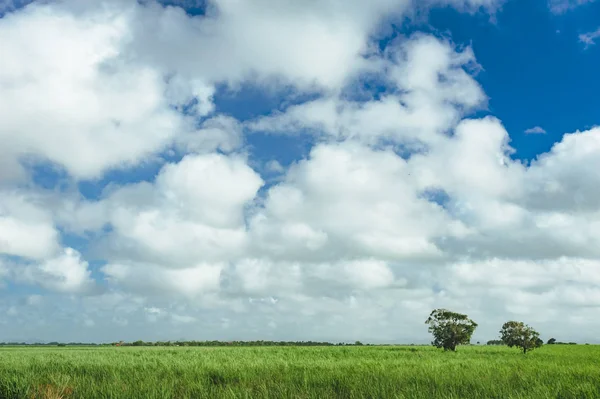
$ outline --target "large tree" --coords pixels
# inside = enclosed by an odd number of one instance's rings
[[[502,341],[510,347],[517,347],[523,350],[524,355],[529,351],[542,346],[543,342],[539,337],[539,333],[529,326],[522,322],[512,321],[507,321],[502,327],[500,331]]]
[[[432,345],[445,350],[455,351],[457,346],[463,344],[469,344],[471,337],[478,325],[466,315],[454,312],[444,309],[437,309],[432,311],[425,323],[429,325],[428,331],[433,334],[434,338]]]

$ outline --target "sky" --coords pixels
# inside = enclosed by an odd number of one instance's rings
[[[600,84],[600,0],[252,0],[66,0],[46,1],[0,0],[0,341],[111,342],[121,340],[314,340],[336,342],[427,343],[431,340],[424,321],[435,307],[466,313],[479,324],[472,341],[496,340],[502,323],[518,319],[536,328],[544,339],[599,343],[600,277]]]

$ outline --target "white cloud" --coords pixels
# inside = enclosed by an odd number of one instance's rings
[[[153,184],[141,183],[112,190],[97,204],[84,204],[103,212],[112,229],[102,253],[111,261],[102,270],[112,285],[146,298],[193,300],[199,306],[229,311],[259,307],[260,314],[275,316],[278,331],[286,331],[285,313],[294,309],[295,317],[334,318],[365,311],[371,327],[346,326],[356,334],[377,339],[394,338],[381,330],[389,323],[416,327],[415,319],[435,306],[449,306],[498,323],[506,315],[518,314],[544,323],[563,308],[542,310],[557,303],[556,296],[580,304],[568,286],[554,293],[546,286],[521,284],[515,298],[527,299],[529,305],[521,306],[507,295],[509,276],[494,278],[498,274],[492,259],[505,259],[537,273],[554,267],[549,259],[567,255],[579,261],[600,256],[595,249],[598,235],[595,225],[594,191],[581,191],[579,212],[573,213],[565,183],[578,184],[576,176],[593,181],[595,152],[597,131],[573,133],[528,167],[510,159],[509,135],[495,117],[458,121],[462,111],[453,110],[457,116],[446,119],[424,144],[427,150],[402,159],[394,145],[383,148],[372,137],[386,137],[402,144],[405,135],[388,136],[386,130],[374,130],[371,137],[315,145],[308,158],[289,167],[281,181],[250,207],[262,182],[239,155],[192,154],[176,164],[166,164]],[[402,85],[441,94],[433,78],[416,78]],[[433,46],[433,54],[445,54],[451,46],[415,36],[415,45]],[[469,279],[482,277],[492,285],[486,293],[474,283],[462,292],[460,282]],[[446,107],[447,100],[440,101],[433,95],[411,107],[418,112],[421,107]],[[339,324],[310,332],[318,335],[339,333]],[[468,76],[454,83],[481,90]],[[450,106],[459,108],[480,102],[484,97],[478,93],[472,101]],[[331,124],[330,133],[335,137],[348,125]],[[437,192],[448,196],[444,203],[430,197]],[[470,303],[474,295],[485,299],[480,306]],[[417,57],[419,63],[431,64],[431,57]],[[399,306],[406,312],[401,317],[393,310]],[[560,280],[561,276],[549,274],[548,281]],[[249,303],[238,302],[247,296],[254,299]],[[371,99],[364,107],[378,102]],[[452,135],[441,134],[450,128]]]
[[[390,286],[394,281],[394,276],[387,263],[379,260],[361,260],[362,261],[339,262],[343,265],[337,265],[321,267],[319,272],[327,276],[335,283],[343,283],[345,279],[352,286],[366,290]]]
[[[34,195],[30,195],[20,190],[0,190],[0,253],[36,259],[43,259],[56,253],[59,249],[58,239],[59,235],[53,224],[52,215],[43,208],[43,202]]]
[[[269,160],[265,165],[265,169],[267,172],[274,173],[278,173],[276,174],[282,173],[286,170],[285,169],[277,160]]]
[[[90,328],[95,326],[95,324],[94,320],[90,319],[85,319],[84,322],[84,326]]]
[[[102,246],[109,261],[120,264],[122,260],[165,265],[175,268],[195,267],[201,259],[210,263],[231,259],[243,252],[246,245],[245,217],[244,210],[254,198],[263,181],[246,163],[242,157],[235,155],[228,156],[213,154],[188,155],[178,163],[165,165],[157,177],[154,185],[141,183],[117,189],[103,201],[94,205],[102,210],[106,222],[111,224],[112,232],[106,236]]]
[[[471,284],[481,286],[492,286],[496,288],[504,288],[525,289],[542,288],[551,289],[555,287],[557,281],[562,281],[564,285],[577,284],[600,285],[600,271],[597,260],[578,259],[561,257],[561,258],[536,262],[532,262],[520,260],[511,260],[494,258],[478,263],[469,263],[463,262],[452,265],[451,269],[457,284]],[[495,276],[491,280],[490,276]]]
[[[0,50],[3,66],[0,72],[0,85],[4,94],[0,97],[0,138],[3,143],[1,153],[6,162],[20,160],[26,157],[54,162],[77,178],[96,178],[108,169],[137,163],[150,154],[163,148],[179,130],[185,129],[185,122],[178,113],[171,109],[163,94],[167,87],[160,72],[148,66],[135,66],[119,59],[121,45],[129,34],[127,15],[110,8],[91,17],[84,15],[78,17],[57,7],[36,4],[22,11],[6,15],[0,24],[0,37],[5,44]],[[13,168],[15,175],[21,173],[18,168]]]
[[[185,315],[172,314],[171,317],[173,321],[174,322],[180,324],[187,324],[192,323],[196,321],[196,318],[191,316]]]
[[[27,305],[32,306],[37,306],[43,303],[43,297],[40,295],[30,295],[26,298],[25,302]]]
[[[368,36],[376,30],[380,18],[386,15],[401,15],[410,3],[405,0],[375,0],[366,9],[360,1],[346,2],[335,0],[302,4],[288,0],[279,1],[275,4],[263,0],[250,3],[219,0],[212,3],[216,10],[206,18],[188,18],[181,9],[173,8],[165,10],[157,6],[138,9],[139,15],[133,26],[135,39],[127,49],[135,53],[143,62],[157,65],[166,70],[180,69],[184,74],[205,76],[211,81],[225,81],[235,84],[250,78],[269,84],[268,78],[281,79],[303,87],[318,86],[331,89],[338,88],[361,60],[361,53],[367,49]],[[206,64],[204,56],[209,53],[212,61]],[[197,50],[192,55],[186,50],[191,47]]]
[[[535,126],[535,127],[527,129],[525,131],[526,134],[545,134],[547,133],[546,130],[541,127],[537,126]]]
[[[242,143],[242,127],[240,123],[233,118],[222,115],[218,115],[203,122],[198,130],[191,131],[178,135],[175,140],[175,144],[183,153],[202,153],[211,152],[217,149],[226,152],[231,152],[239,148]]]
[[[127,288],[133,292],[138,292],[144,295],[151,295],[160,296],[169,295],[173,297],[180,295],[189,298],[194,298],[211,291],[218,291],[223,264],[202,264],[187,268],[172,270],[155,265],[143,264],[145,265],[131,264],[127,265],[111,263],[101,269],[111,283]]]
[[[326,97],[291,107],[284,113],[277,113],[248,123],[248,127],[253,130],[282,133],[308,130],[318,135],[324,133],[339,139],[357,139],[363,142],[377,143],[381,140],[392,140],[412,148],[421,148],[439,141],[444,133],[460,120],[461,116],[465,113],[485,106],[486,97],[478,83],[466,72],[465,68],[477,66],[470,47],[458,53],[450,43],[429,36],[415,35],[409,39],[399,40],[385,51],[386,61],[380,59],[372,60],[371,68],[377,68],[375,75],[387,82],[402,94],[385,95],[379,101],[359,102],[346,100],[339,97]]]
[[[161,309],[154,307],[149,307],[151,308],[146,308],[144,309],[146,313],[146,320],[151,323],[155,323],[160,319],[165,317],[166,313]]]
[[[243,206],[254,197],[258,189],[263,183],[262,179],[251,169],[247,165],[244,159],[235,156],[227,157],[212,154],[204,156],[188,156],[176,165],[168,164],[161,171],[156,180],[156,185],[159,192],[164,195],[166,200],[172,200],[178,211],[190,219],[204,222],[208,225],[221,228],[227,228],[236,227],[243,223]]]
[[[598,260],[562,257],[541,261],[519,261],[504,259],[489,259],[481,263],[470,263],[462,262],[452,265],[446,278],[449,282],[447,296],[474,295],[478,297],[481,316],[488,322],[494,319],[501,321],[505,314],[512,314],[536,324],[544,334],[569,336],[575,336],[579,339],[591,339],[586,334],[576,333],[567,326],[556,324],[556,318],[566,319],[579,318],[588,313],[588,309],[600,307],[598,284]]]
[[[555,14],[562,14],[566,12],[587,4],[593,3],[596,0],[549,0],[548,5],[551,11]]]
[[[430,239],[437,235],[464,234],[464,227],[451,221],[440,207],[418,197],[418,185],[411,175],[412,169],[406,162],[391,151],[376,151],[354,144],[337,145],[319,145],[312,150],[311,159],[303,162],[291,169],[285,181],[270,190],[266,199],[264,209],[256,213],[250,221],[251,232],[255,243],[262,252],[276,258],[327,261],[343,258],[358,258],[374,256],[392,260],[427,258],[437,258],[442,255]]]
[[[528,171],[529,180],[525,186],[528,187],[527,208],[543,209],[549,212],[559,212],[568,217],[580,215],[585,215],[598,210],[596,201],[600,200],[600,192],[597,188],[598,179],[595,169],[600,166],[596,157],[600,154],[600,128],[595,128],[588,131],[569,134],[564,135],[562,141],[555,143],[550,152],[540,155],[532,164]],[[593,223],[593,218],[588,221]]]
[[[233,3],[229,1],[216,1],[210,5],[215,8],[204,17],[191,17],[178,7],[164,7],[153,2],[105,0],[101,2],[68,1],[57,3],[36,3],[3,17],[0,27],[0,38],[10,38],[0,51],[3,64],[0,79],[4,94],[0,100],[0,136],[4,144],[1,151],[3,179],[23,179],[25,174],[21,161],[49,161],[63,168],[72,176],[79,179],[97,178],[110,169],[134,165],[175,143],[187,151],[203,151],[217,147],[229,150],[238,144],[237,137],[218,120],[197,132],[192,120],[178,112],[184,109],[195,117],[205,115],[213,110],[212,98],[217,83],[226,82],[234,87],[248,79],[266,85],[293,85],[303,88],[339,90],[351,76],[369,63],[362,57],[369,50],[369,38],[379,30],[382,18],[399,17],[411,7],[409,0],[375,0],[366,9],[361,1],[330,0],[301,5],[289,0],[278,1],[277,6],[266,7],[260,3]],[[495,0],[449,1],[456,7],[494,9]],[[34,56],[36,63],[28,62]]]
[[[127,1],[38,3],[0,19],[2,50],[0,114],[0,244],[2,279],[41,286],[47,291],[35,307],[1,303],[7,313],[31,321],[2,332],[22,336],[43,322],[48,336],[69,335],[88,325],[95,339],[178,339],[172,335],[201,320],[205,339],[245,338],[412,341],[428,342],[422,322],[432,308],[441,306],[467,312],[480,323],[477,340],[493,339],[501,322],[516,315],[550,331],[587,340],[586,328],[571,329],[552,321],[563,318],[578,326],[599,327],[588,315],[600,304],[596,271],[600,257],[600,163],[600,129],[568,134],[549,151],[527,165],[511,159],[510,136],[496,117],[464,119],[486,106],[487,97],[473,76],[480,69],[471,48],[423,34],[399,38],[380,52],[369,39],[384,29],[383,19],[413,12],[413,3],[404,0],[346,1],[213,2],[207,16],[191,17],[178,8]],[[246,123],[214,112],[213,98],[223,84],[234,90],[247,82],[265,90],[313,93],[313,98]],[[282,167],[273,156],[255,161],[243,153],[246,129],[281,134],[313,133],[316,143],[305,158]],[[172,157],[149,181],[112,180],[97,200],[85,200],[75,189],[78,180],[105,177],[108,170],[153,161],[166,149]],[[69,189],[42,190],[28,179],[28,164],[42,160],[65,170]],[[428,1],[420,6],[451,5],[463,11],[497,10],[502,1]],[[59,231],[77,234],[88,241],[85,255],[68,247],[72,238]],[[98,271],[106,290],[99,290],[87,259],[107,261]],[[278,177],[270,183],[249,165],[258,165]],[[366,80],[387,87],[387,94],[368,92]]]
[[[330,262],[293,262],[283,261],[275,262],[265,259],[245,259],[236,263],[232,269],[224,272],[223,276],[224,282],[222,288],[228,295],[257,298],[271,298],[275,296],[288,299],[297,299],[306,295],[313,296],[342,297],[349,292],[363,292],[405,285],[405,280],[395,278],[394,273],[387,262],[375,259],[341,260]]]
[[[582,34],[579,35],[579,41],[585,44],[586,48],[590,46],[595,45],[595,40],[600,37],[600,28],[599,28],[595,31],[594,31]]]
[[[69,294],[83,294],[92,292],[95,287],[87,262],[81,259],[81,255],[75,250],[71,248],[65,248],[62,254],[39,263],[34,263],[26,265],[17,264],[13,266],[16,279],[23,282],[37,284],[49,290]]]
[[[148,307],[150,308],[145,308],[145,311],[149,314],[158,314],[162,313],[162,310],[158,308],[154,307]]]
[[[22,162],[53,162],[77,179],[96,179],[109,169],[127,167],[144,161],[151,155],[161,151],[174,143],[186,151],[202,152],[219,148],[229,151],[239,145],[239,134],[230,129],[232,123],[222,118],[207,122],[197,131],[192,119],[180,113],[184,106],[188,115],[204,116],[213,110],[212,99],[215,87],[201,76],[183,75],[157,65],[139,63],[131,57],[136,52],[125,47],[136,42],[135,20],[150,10],[134,3],[108,1],[98,8],[85,3],[88,9],[80,10],[84,3],[33,4],[26,9],[6,15],[0,24],[0,36],[5,44],[0,50],[3,66],[0,77],[3,95],[0,99],[0,138],[3,143],[0,153],[4,166],[0,175],[1,179],[24,179],[25,173]],[[151,9],[162,15],[171,12],[157,6]],[[32,56],[36,63],[29,62]]]

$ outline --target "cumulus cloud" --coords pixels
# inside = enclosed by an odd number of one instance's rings
[[[5,333],[25,334],[45,322],[49,338],[93,326],[98,339],[179,339],[171,334],[191,334],[189,326],[202,322],[202,339],[311,339],[427,342],[422,321],[433,307],[443,306],[468,313],[480,322],[481,340],[490,338],[504,318],[517,316],[583,340],[587,335],[552,323],[563,316],[576,325],[598,326],[588,315],[600,305],[596,272],[600,258],[599,128],[566,134],[551,150],[526,164],[512,158],[509,132],[492,116],[476,118],[474,112],[487,108],[487,97],[475,77],[480,68],[472,49],[426,34],[399,37],[380,50],[373,41],[389,21],[413,13],[413,2],[402,0],[351,1],[267,2],[212,1],[205,15],[192,17],[179,7],[147,2],[106,0],[101,2],[68,1],[34,4],[0,18],[1,59],[0,95],[0,276],[18,283],[42,287],[45,299],[29,310],[16,301],[0,302],[2,311],[25,322]],[[224,86],[233,93],[247,82],[263,90],[311,94],[247,122],[219,112],[215,98]],[[271,153],[267,159],[252,160],[246,133],[294,136],[311,134],[315,142],[306,156],[281,165]],[[64,174],[69,188],[41,189],[32,180],[32,166],[45,162]],[[448,4],[462,11],[497,10],[504,2],[485,0],[423,2],[424,8]],[[97,198],[83,198],[76,183],[103,178],[111,180]],[[157,176],[126,175],[129,167],[159,159]],[[73,248],[71,234],[85,241],[85,249]],[[119,168],[128,178],[112,179],[108,171]],[[52,314],[62,326],[32,313]],[[386,90],[370,90],[367,81]]]
[[[540,208],[549,211],[557,211],[571,216],[588,214],[597,211],[597,201],[600,197],[600,193],[596,188],[595,184],[598,179],[593,171],[599,162],[594,158],[600,151],[600,128],[594,128],[587,131],[568,134],[564,135],[562,141],[556,143],[548,153],[542,154],[534,161],[528,171],[529,180],[527,202],[527,208]]]
[[[134,26],[137,41],[127,48],[144,62],[158,65],[162,68],[182,70],[186,74],[206,76],[211,81],[226,81],[233,85],[253,76],[260,81],[270,85],[268,79],[281,79],[303,87],[338,88],[352,71],[362,62],[361,54],[365,51],[368,37],[376,29],[381,17],[399,15],[410,5],[408,0],[376,0],[366,9],[360,1],[344,2],[337,0],[301,4],[288,0],[275,3],[261,1],[249,3],[238,3],[227,1],[213,1],[214,11],[206,18],[188,18],[180,8],[170,8],[164,11],[160,6],[148,7],[140,11],[143,15]],[[204,62],[204,54],[211,54],[211,63]],[[187,47],[196,48],[195,55],[188,53]]]
[[[36,306],[40,305],[43,301],[43,297],[40,295],[31,295],[26,298],[25,303],[30,306]]]
[[[314,148],[310,159],[299,164],[290,170],[284,182],[269,190],[263,209],[257,212],[250,221],[251,232],[259,249],[271,257],[311,259],[328,261],[345,257],[354,258],[375,256],[392,259],[417,258],[435,258],[441,255],[436,246],[428,239],[438,234],[462,234],[463,226],[453,223],[439,206],[419,197],[407,162],[391,151],[375,151],[356,144],[322,145]]]
[[[9,316],[16,316],[20,313],[19,312],[16,307],[12,306],[11,307],[10,306],[6,312],[6,314]]]
[[[184,315],[172,314],[171,317],[174,323],[185,324],[187,324],[192,323],[196,321],[196,318],[192,316]]]
[[[217,262],[232,259],[244,252],[247,245],[244,210],[252,201],[263,182],[260,176],[249,167],[241,156],[228,156],[213,154],[188,155],[178,163],[165,165],[152,185],[145,182],[118,188],[100,203],[88,205],[97,208],[105,215],[105,222],[111,224],[112,230],[101,243],[101,248],[109,261],[118,263],[122,260],[158,264],[174,268],[194,267],[199,261]]]
[[[588,47],[596,44],[595,41],[599,36],[600,38],[600,28],[599,28],[595,31],[582,34],[579,35],[579,40],[580,42],[585,44],[586,48]]]
[[[548,5],[552,13],[557,14],[562,14],[566,12],[587,4],[592,3],[597,0],[549,0]]]
[[[265,169],[267,172],[274,173],[281,173],[285,171],[285,168],[276,160],[269,160],[265,165]]]
[[[372,75],[386,82],[400,94],[389,94],[376,101],[359,102],[346,100],[341,96],[325,97],[288,108],[285,113],[278,113],[247,123],[250,130],[282,133],[287,132],[309,131],[319,135],[324,133],[338,139],[356,139],[373,143],[383,140],[393,140],[413,149],[418,149],[439,140],[444,132],[458,122],[461,116],[465,113],[485,106],[486,97],[479,85],[465,69],[476,67],[474,55],[469,48],[457,53],[451,43],[429,36],[416,35],[409,39],[398,40],[386,50],[384,58],[372,62],[378,69]]]
[[[32,284],[37,284],[49,290],[69,294],[84,294],[92,292],[95,287],[95,283],[88,268],[88,263],[81,258],[81,254],[72,248],[66,248],[61,254],[40,263],[33,263],[25,265],[17,264],[13,265],[13,272],[17,280]]]
[[[528,134],[545,134],[547,133],[546,130],[539,126],[536,126],[525,130],[525,133]]]
[[[54,225],[52,216],[43,206],[41,199],[20,190],[0,190],[0,254],[4,254],[35,259],[42,259],[54,255],[59,248],[59,234]]]
[[[118,16],[113,9],[96,15],[97,19],[81,17],[44,5],[33,5],[23,11],[6,15],[0,24],[0,36],[5,44],[0,51],[0,57],[4,60],[0,78],[3,94],[0,99],[0,137],[3,143],[1,156],[16,163],[26,157],[53,162],[63,167],[76,178],[97,178],[107,169],[135,163],[164,146],[176,131],[182,128],[183,121],[169,106],[163,95],[166,86],[159,72],[149,67],[136,68],[118,60],[119,44],[128,33],[127,16]],[[15,167],[13,173],[20,173],[20,169]]]
[[[232,124],[221,118],[196,129],[193,118],[205,116],[213,110],[214,84],[200,76],[185,75],[158,65],[140,63],[132,56],[136,53],[127,49],[127,45],[137,45],[135,22],[146,12],[152,12],[141,5],[136,6],[131,2],[106,1],[96,7],[89,3],[68,2],[54,4],[34,3],[23,10],[5,15],[0,26],[0,36],[6,44],[0,51],[3,62],[0,78],[3,95],[0,101],[0,137],[5,144],[0,151],[5,167],[0,175],[4,179],[23,179],[25,164],[49,161],[64,169],[68,174],[78,179],[98,178],[109,169],[131,166],[144,161],[149,156],[163,150],[175,141],[187,151],[211,150],[222,146],[227,149],[235,146],[238,139],[232,131],[223,128],[223,123]],[[170,13],[155,4],[155,13]]]
[[[157,298],[173,297],[192,298],[219,308],[235,298],[253,297],[261,300],[242,307],[255,307],[265,299],[279,298],[270,305],[278,317],[290,306],[298,306],[302,314],[326,315],[327,309],[315,309],[320,298],[331,298],[331,310],[343,306],[371,306],[379,301],[377,291],[384,290],[406,306],[413,306],[414,295],[429,299],[420,306],[451,305],[482,317],[515,313],[550,322],[537,312],[545,306],[552,306],[555,294],[564,299],[572,288],[551,294],[551,284],[564,278],[549,272],[561,262],[585,263],[599,257],[595,221],[598,211],[592,204],[599,194],[594,191],[581,192],[580,198],[592,201],[589,208],[565,202],[578,184],[575,178],[586,164],[592,171],[597,130],[568,134],[554,148],[527,167],[509,158],[508,134],[496,118],[461,121],[452,135],[440,141],[427,152],[404,159],[391,149],[379,149],[355,142],[317,145],[308,158],[289,169],[283,181],[267,190],[265,199],[251,209],[247,225],[231,222],[244,237],[244,250],[225,253],[197,252],[194,244],[163,249],[173,258],[152,256],[155,263],[138,263],[137,252],[107,252],[124,263],[111,263],[102,270],[112,283],[139,295]],[[175,204],[184,204],[187,211],[192,208],[186,200],[188,191],[176,189],[184,178],[205,171],[206,154],[199,163],[167,165],[145,195],[127,196],[123,188],[101,201],[108,203],[129,198],[153,198],[147,193],[170,192],[169,201],[160,205],[164,211]],[[511,280],[520,268],[534,276],[546,269],[548,285],[532,283],[522,274],[518,283]],[[166,225],[156,224],[150,237],[164,237],[144,250],[157,250],[166,240]],[[180,220],[177,240],[181,243],[193,238]],[[203,223],[223,223],[221,219],[208,219],[201,213],[187,218]],[[528,299],[529,306],[519,306],[506,292],[517,289],[516,297]],[[471,294],[487,299],[478,307],[467,303]],[[493,286],[487,294],[475,282],[480,277]],[[214,262],[182,268],[184,259]],[[500,275],[501,265],[512,262],[520,267]],[[118,243],[124,240],[126,231],[119,227],[112,233]],[[255,196],[257,183],[236,207]],[[429,194],[436,191],[446,193],[445,202]],[[198,208],[209,199],[194,195]],[[391,304],[380,317],[392,317]],[[553,189],[545,198],[544,185]],[[460,291],[473,282],[472,291]],[[572,182],[572,189],[561,188]],[[225,242],[216,238],[215,245]]]
[[[153,295],[157,296],[166,295],[174,296],[181,295],[190,298],[197,297],[204,293],[219,290],[220,275],[223,265],[217,264],[203,264],[184,269],[170,270],[154,265],[126,265],[111,263],[103,267],[103,272],[112,283],[146,295]]]

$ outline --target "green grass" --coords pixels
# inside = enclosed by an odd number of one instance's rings
[[[543,347],[524,356],[517,351],[502,347],[460,347],[458,353],[448,353],[429,347],[325,347],[191,348],[181,347],[61,348],[49,347],[0,349],[0,398],[320,398],[600,398],[600,346],[556,346]]]

